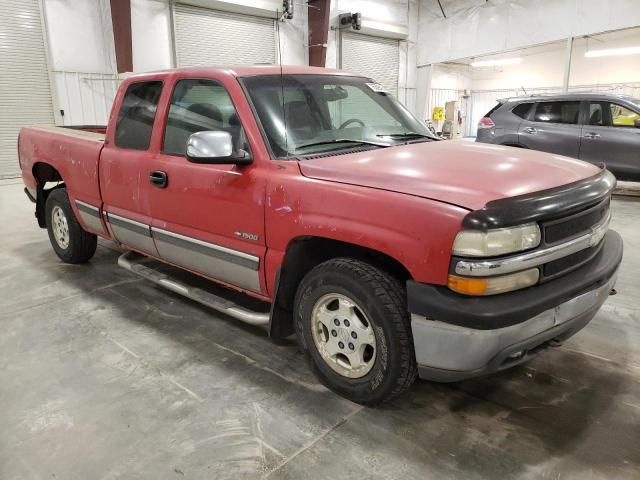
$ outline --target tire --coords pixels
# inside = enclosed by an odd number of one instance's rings
[[[406,305],[406,294],[399,282],[385,272],[364,262],[349,258],[337,258],[325,262],[312,269],[303,279],[297,291],[294,308],[296,334],[301,347],[310,361],[311,367],[321,382],[335,392],[356,403],[372,406],[389,400],[407,390],[418,376],[410,325],[410,318]],[[373,341],[368,331],[367,324],[373,332]],[[350,337],[355,338],[353,346]]]
[[[46,200],[45,213],[48,235],[53,248],[58,257],[65,263],[75,264],[87,262],[95,253],[97,246],[97,236],[83,230],[76,218],[72,209],[65,188],[59,188],[50,192]]]

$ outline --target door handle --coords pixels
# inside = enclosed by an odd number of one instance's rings
[[[583,135],[583,138],[592,139],[599,138],[600,136],[601,135],[593,132],[588,132]]]
[[[168,178],[166,172],[162,171],[151,171],[149,177],[150,183],[155,186],[159,188],[164,188],[167,186]]]
[[[537,133],[537,129],[532,127],[527,127],[523,129],[524,132],[528,134],[533,134]]]

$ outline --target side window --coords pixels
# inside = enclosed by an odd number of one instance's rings
[[[162,81],[151,81],[131,84],[127,89],[120,109],[116,125],[115,144],[119,147],[140,150],[148,150],[157,107],[163,85]]]
[[[610,107],[612,126],[617,127],[634,127],[634,121],[640,118],[640,114],[633,111],[626,107],[617,104],[611,103]]]
[[[568,124],[577,124],[580,110],[580,101],[554,101],[552,102],[541,102],[537,103],[534,120],[538,122]]]
[[[594,102],[589,104],[589,110],[588,125],[597,126],[601,126],[605,125],[605,118],[603,104]]]
[[[512,109],[512,113],[519,117],[524,119],[528,116],[529,112],[531,109],[532,103],[521,103]]]
[[[232,135],[235,151],[242,149],[248,150],[246,139],[233,103],[225,88],[216,81],[204,79],[186,79],[177,82],[173,91],[164,134],[163,153],[181,156],[185,155],[187,142],[191,134],[202,131],[227,131]]]

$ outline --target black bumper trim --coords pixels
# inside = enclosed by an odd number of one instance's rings
[[[479,297],[467,296],[455,293],[446,287],[418,283],[411,280],[407,282],[408,307],[410,312],[434,320],[474,329],[487,330],[502,328],[523,322],[580,294],[604,284],[613,276],[622,260],[623,248],[622,237],[616,232],[610,229],[604,238],[601,250],[591,261],[570,273],[543,284],[512,292],[493,296]]]
[[[463,221],[463,228],[483,230],[506,227],[528,223],[554,219],[560,215],[564,217],[577,212],[584,208],[602,201],[610,195],[616,184],[615,178],[608,170],[604,169],[594,176],[554,188],[513,197],[509,197],[488,202],[485,207],[467,214]],[[550,217],[549,212],[554,212]]]

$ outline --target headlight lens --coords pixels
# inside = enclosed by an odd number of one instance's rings
[[[468,295],[492,295],[520,289],[534,285],[539,281],[539,270],[536,268],[535,268],[511,274],[493,277],[477,278],[462,277],[455,275],[449,275],[448,280],[448,287],[455,292]]]
[[[481,257],[487,257],[496,256],[525,250],[539,246],[541,239],[540,229],[536,223],[532,223],[515,227],[490,230],[486,231],[470,230],[464,230],[458,233],[453,244],[453,254],[458,256]]]

